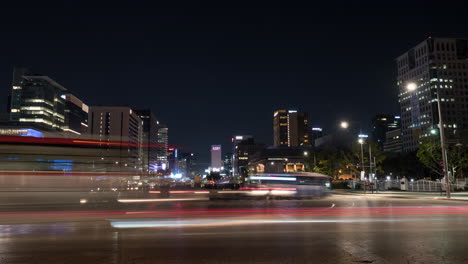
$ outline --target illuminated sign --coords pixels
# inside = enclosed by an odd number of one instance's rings
[[[397,119],[400,119],[400,116],[396,116],[393,118]]]
[[[289,110],[288,113],[296,113],[298,111],[296,110]]]
[[[238,140],[243,140],[243,136],[236,136],[235,139]]]
[[[317,128],[312,128],[312,131],[322,131],[322,128],[321,128],[315,127]]]
[[[212,146],[212,150],[221,150],[221,147],[219,146]]]
[[[358,137],[361,138],[368,138],[368,135],[364,134],[359,134]]]

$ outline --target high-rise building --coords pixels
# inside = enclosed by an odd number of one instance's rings
[[[142,134],[142,121],[133,110],[127,107],[109,106],[91,106],[89,109],[89,122],[88,120],[90,134],[92,134],[94,139],[103,142],[103,157],[105,157],[106,148],[119,148],[119,155],[116,157],[112,157],[117,160],[115,162],[121,166],[122,170],[142,170],[141,159],[142,154],[141,150]]]
[[[322,137],[323,135],[323,129],[319,127],[312,127],[311,129],[310,136],[311,146],[314,146],[317,139]]]
[[[158,169],[162,169],[164,170],[168,168],[168,155],[169,157],[168,148],[168,127],[165,125],[159,124],[157,130],[157,142],[158,146],[157,151]]]
[[[224,170],[221,172],[224,174],[226,174],[226,176],[232,176],[233,174],[232,167],[233,169],[232,163],[233,165],[233,154],[231,153],[226,153],[223,158],[223,164]]]
[[[420,138],[431,136],[430,129],[437,129],[439,120],[437,102],[437,91],[440,97],[441,110],[447,136],[454,135],[460,135],[468,129],[468,39],[442,38],[434,38],[430,37],[396,58],[397,70],[397,83],[399,87],[399,100],[401,109],[402,131],[402,142],[404,151],[412,151],[417,149]],[[408,91],[407,86],[411,83],[416,84],[416,91]]]
[[[211,148],[211,168],[214,170],[220,170],[222,166],[222,154],[221,145],[212,145]]]
[[[71,94],[66,94],[65,111],[65,125],[63,130],[74,134],[81,135],[86,134],[88,130],[88,117],[89,107],[85,104],[79,99],[75,96]]]
[[[21,126],[24,126],[45,131],[62,131],[65,127],[65,111],[66,89],[62,86],[47,76],[40,74],[31,73],[28,69],[22,68],[14,68],[10,104],[10,121],[17,123]]]
[[[176,148],[171,148],[173,147],[169,148],[168,147],[167,155],[168,153],[167,160],[167,167],[166,167],[163,169],[169,168],[173,174],[175,174],[179,173],[178,167],[179,163],[179,150]]]
[[[144,172],[155,171],[158,169],[158,153],[160,147],[158,143],[158,128],[159,122],[153,113],[150,109],[143,109],[139,110],[135,110],[135,112],[142,121],[142,136],[143,140],[142,145],[142,164]]]
[[[308,113],[304,112],[299,112],[295,110],[278,110],[274,112],[273,124],[274,140],[274,146],[285,146],[289,147],[304,146],[310,146],[310,143],[308,127]]]
[[[179,173],[180,173],[185,177],[193,178],[196,175],[194,175],[196,163],[196,158],[194,153],[190,152],[182,152],[178,161],[178,165]]]
[[[233,176],[237,177],[240,176],[247,176],[247,167],[253,155],[263,150],[266,146],[262,144],[256,144],[253,137],[249,135],[237,135],[232,138],[233,145],[232,166]]]
[[[375,115],[372,119],[372,128],[371,126],[372,134],[372,139],[376,142],[382,147],[386,139],[386,132],[390,131],[391,130],[399,129],[401,127],[400,116],[395,116],[383,114],[377,114],[379,115]]]
[[[390,152],[397,153],[402,152],[402,144],[401,129],[399,128],[397,129],[391,130],[387,132],[386,133],[386,137],[385,141],[383,145],[383,151],[386,152]]]

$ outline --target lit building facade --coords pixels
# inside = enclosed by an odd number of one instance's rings
[[[445,124],[446,134],[450,138],[467,132],[468,124],[468,39],[440,38],[434,38],[430,37],[396,58],[397,70],[397,82],[399,89],[399,101],[401,109],[402,141],[404,151],[413,151],[417,149],[421,138],[431,136],[430,129],[438,129],[437,90],[440,96],[441,112]],[[416,91],[409,92],[406,88],[409,83],[415,83],[417,87]]]
[[[157,130],[157,142],[158,146],[157,151],[158,169],[162,169],[164,170],[168,168],[168,158],[169,154],[168,152],[169,148],[168,131],[168,126],[159,124]]]
[[[402,152],[402,144],[401,129],[399,128],[397,129],[391,130],[387,132],[386,133],[386,139],[383,145],[383,151],[389,153],[397,153]]]
[[[274,112],[273,121],[274,146],[285,146],[289,147],[306,146],[310,146],[311,144],[309,136],[308,123],[309,118],[308,113],[304,112],[299,112],[295,110],[278,110]]]
[[[376,142],[382,147],[386,139],[386,132],[393,130],[398,129],[401,127],[401,120],[400,116],[396,116],[383,114],[377,114],[379,115],[375,115],[372,119],[372,139]]]
[[[89,109],[89,115],[88,119],[90,133],[94,139],[103,142],[103,157],[108,156],[105,154],[106,150],[106,146],[119,146],[120,152],[117,157],[113,157],[123,170],[143,170],[142,163],[142,150],[141,146],[142,140],[142,121],[134,111],[128,107],[106,106],[91,106]]]
[[[20,126],[26,126],[35,129],[46,131],[63,131],[65,127],[65,113],[66,89],[62,86],[47,76],[39,74],[31,73],[28,69],[22,68],[16,68],[14,69],[10,103],[10,122],[19,123]]]
[[[152,171],[156,171],[158,168],[158,153],[160,147],[158,143],[158,128],[159,122],[153,113],[150,109],[142,109],[140,110],[135,110],[135,112],[142,121],[142,161],[143,171],[147,172]]]
[[[211,148],[211,168],[214,170],[221,170],[222,166],[222,152],[221,145],[212,145]]]
[[[262,151],[266,146],[262,144],[256,144],[254,140],[253,136],[247,135],[237,135],[232,138],[233,145],[232,166],[233,176],[237,177],[242,176],[247,176],[247,167],[253,155],[257,153]]]
[[[222,174],[224,174],[227,176],[232,176],[233,174],[233,154],[231,153],[226,153],[224,156],[223,161],[223,165],[224,169],[222,172]]]
[[[88,117],[89,107],[85,104],[79,99],[75,96],[71,94],[66,94],[65,109],[65,125],[63,131],[78,135],[85,135],[88,131]]]
[[[311,146],[314,146],[317,139],[322,137],[323,135],[323,129],[319,127],[312,127],[311,130],[310,135],[309,137],[311,142]]]

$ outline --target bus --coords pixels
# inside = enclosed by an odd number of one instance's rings
[[[330,177],[319,173],[312,173],[301,172],[297,173],[288,173],[284,174],[268,173],[259,173],[248,177],[244,185],[240,190],[247,191],[247,195],[252,196],[292,197],[299,198],[326,197],[330,192]]]

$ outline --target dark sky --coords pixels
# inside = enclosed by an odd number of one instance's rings
[[[342,118],[368,123],[372,115],[378,113],[398,113],[394,58],[429,36],[468,37],[467,5],[462,1],[308,1],[304,4],[288,1],[249,2],[219,1],[215,4],[195,1],[181,2],[169,1],[173,6],[155,4],[162,1],[93,2],[86,4],[79,1],[48,2],[44,1],[15,1],[15,6],[3,3],[0,16],[0,85],[4,99],[10,90],[13,66],[24,66],[53,78],[90,105],[127,105],[133,107],[151,107],[159,119],[169,126],[171,144],[182,146],[185,150],[199,153],[203,161],[208,162],[210,144],[223,144],[226,151],[230,146],[230,137],[235,134],[252,134],[261,142],[272,144],[272,114],[275,109],[296,109],[310,112],[311,124],[332,130]]]

